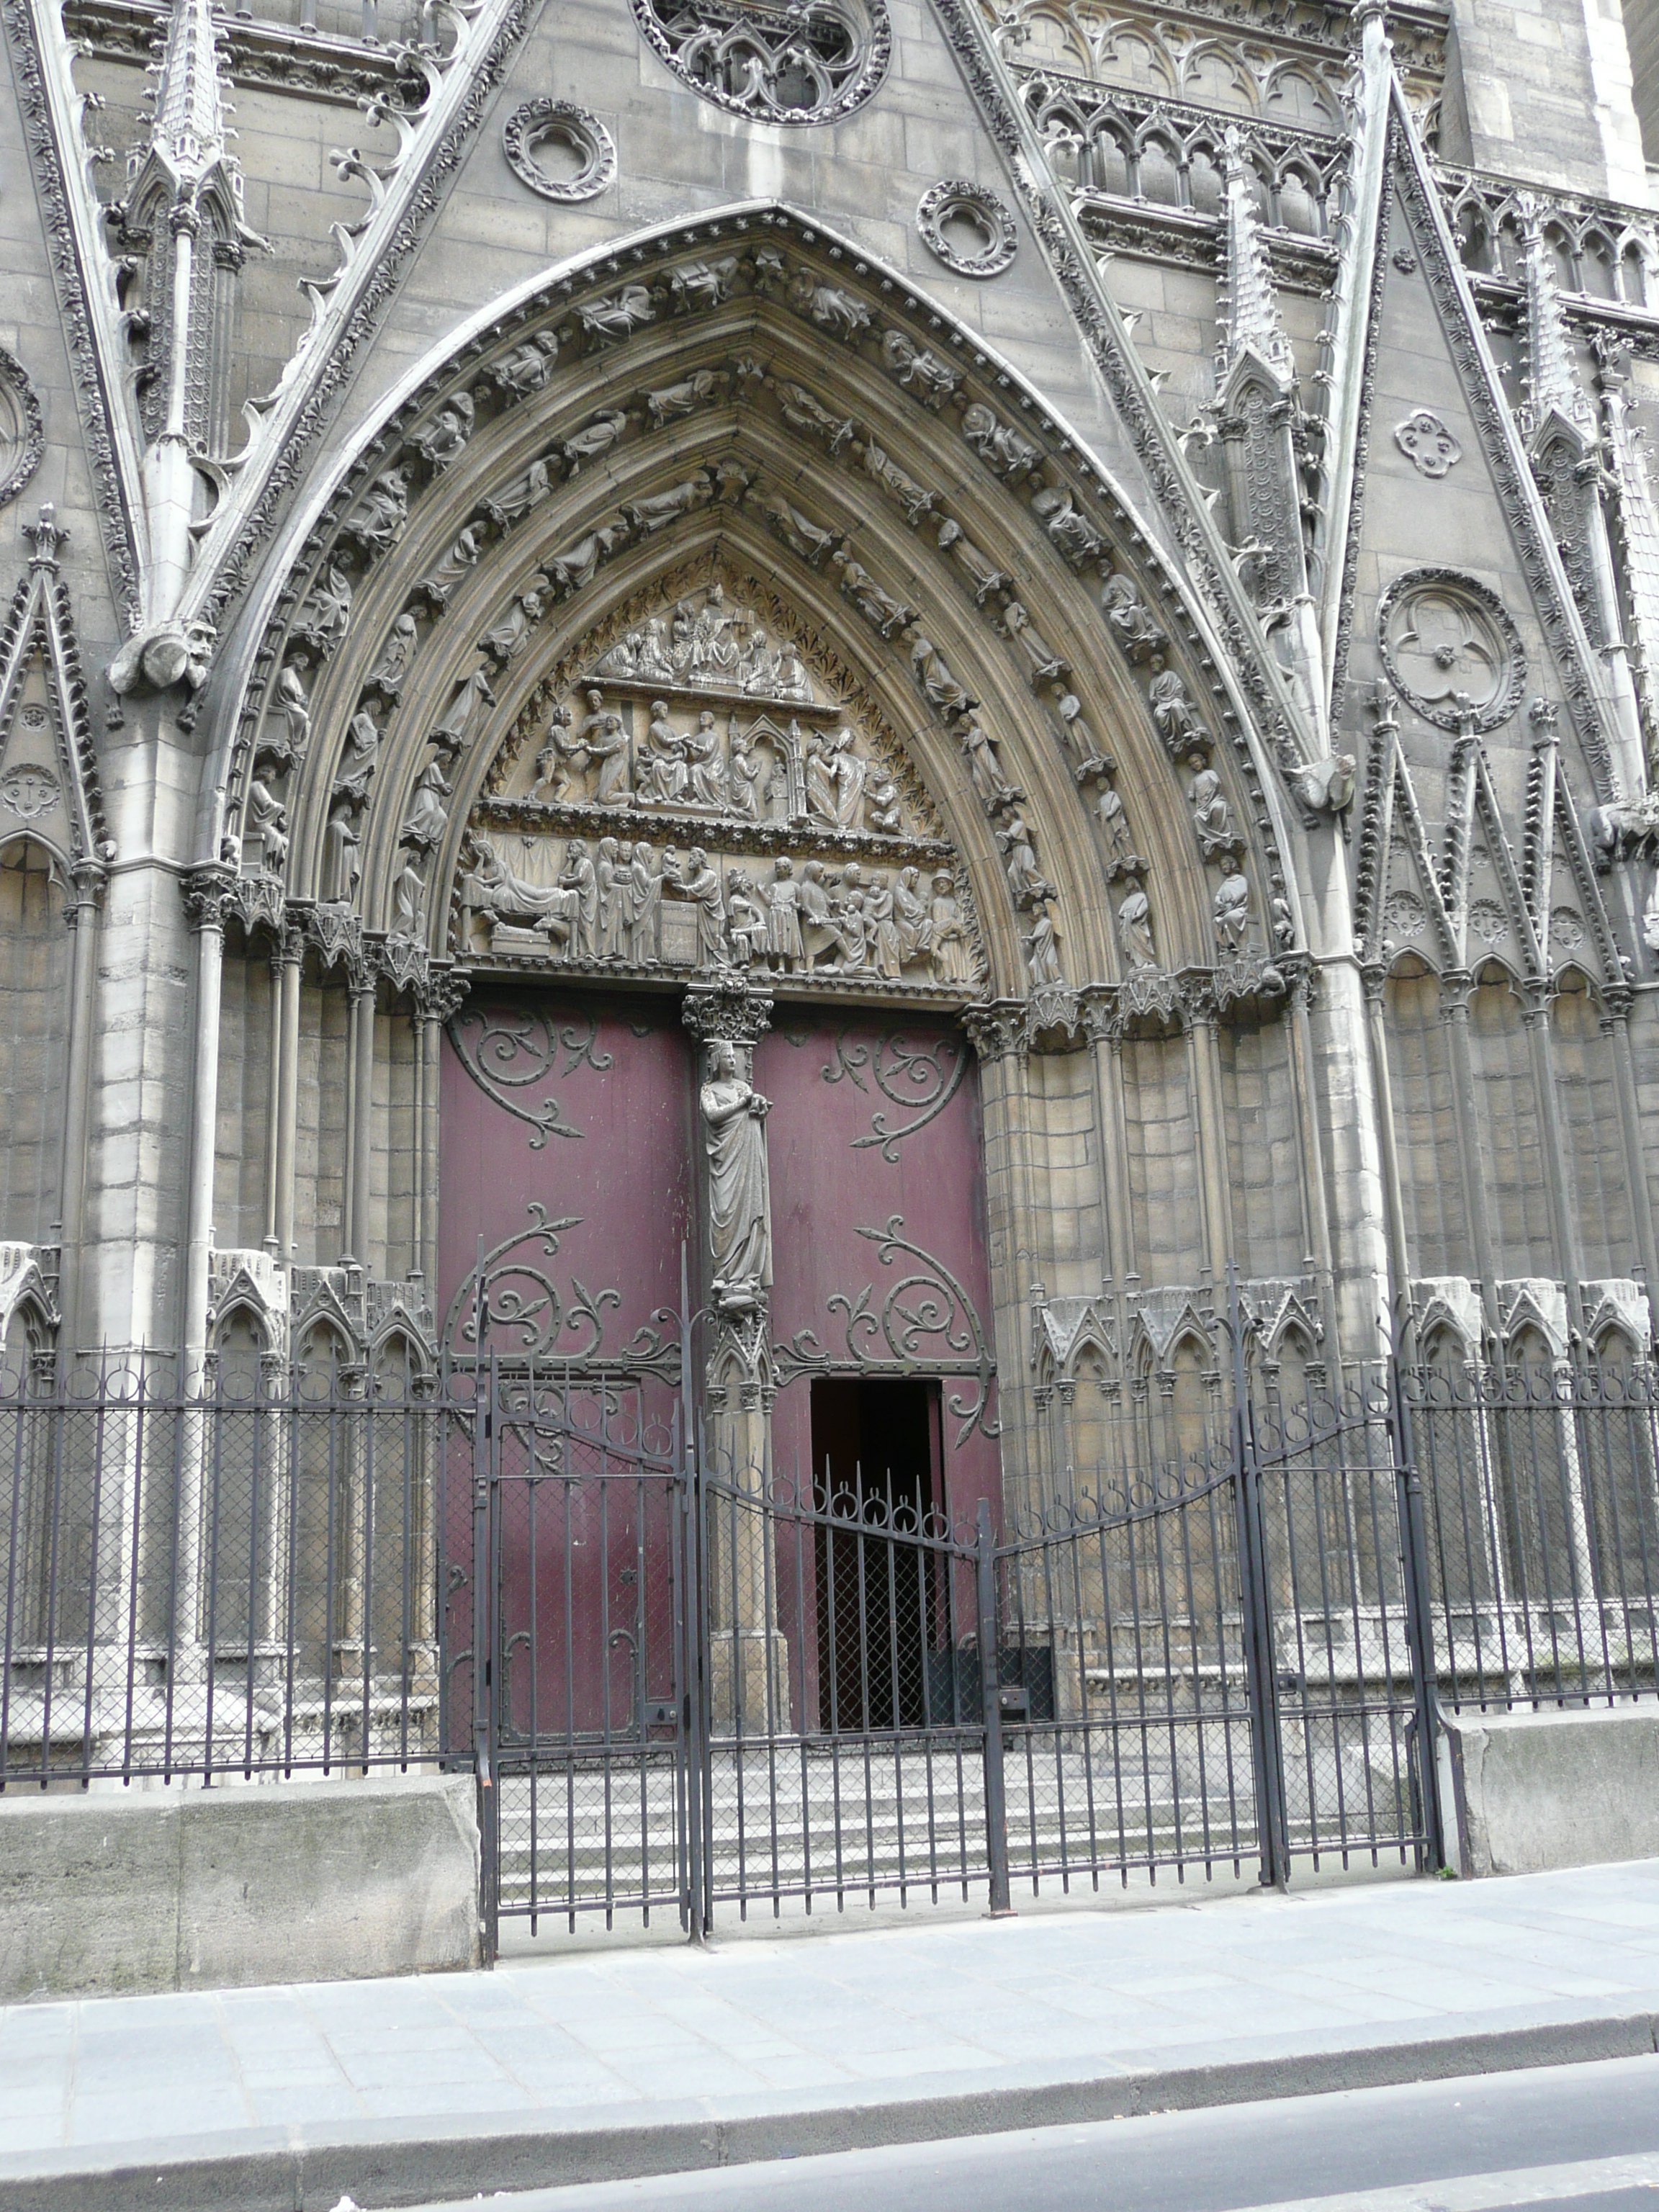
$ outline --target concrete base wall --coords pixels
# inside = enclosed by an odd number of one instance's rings
[[[0,1799],[0,2001],[283,1983],[471,1968],[480,1963],[477,1893],[479,1843],[471,1778],[402,1777],[265,1786]]]
[[[1495,1716],[1469,1715],[1445,1719],[1457,1820],[1461,1869],[1465,1877],[1528,1874],[1556,1868],[1616,1862],[1659,1855],[1659,1702],[1620,1708]]]

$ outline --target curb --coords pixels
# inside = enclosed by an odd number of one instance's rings
[[[150,2203],[171,2212],[325,2212],[347,2193],[367,2212],[505,2191],[632,2179],[775,2159],[970,2136],[1659,2052],[1659,2013],[1638,2013],[1327,2051],[1062,2081],[1004,2080],[999,2084],[724,2116],[688,2102],[635,2124],[578,2115],[562,2128],[490,2115],[446,2130],[370,2123],[356,2129],[237,2130],[181,2157],[167,2143],[113,2145],[101,2154],[76,2150],[0,2157],[0,2212],[127,2212]]]

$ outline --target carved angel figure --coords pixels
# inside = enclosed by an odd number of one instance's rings
[[[772,1279],[770,1202],[764,1124],[769,1102],[755,1091],[740,1070],[737,1050],[728,1040],[717,1039],[708,1046],[706,1079],[699,1093],[708,1177],[710,1247],[714,1301],[720,1311],[735,1314],[755,1310]]]
[[[789,303],[820,328],[843,340],[853,340],[870,326],[870,311],[862,303],[839,288],[817,283],[807,270],[799,271],[789,288]]]
[[[967,441],[987,462],[1012,479],[1030,472],[1040,459],[1039,449],[1009,426],[1000,422],[994,410],[985,403],[975,403],[964,411],[961,428]]]
[[[545,501],[550,495],[552,486],[549,462],[543,457],[533,460],[527,470],[484,501],[484,511],[496,528],[505,528]]]
[[[1216,891],[1213,904],[1213,925],[1218,948],[1225,956],[1237,956],[1245,951],[1249,927],[1249,890],[1247,878],[1237,869],[1231,869],[1223,878]]]
[[[313,585],[295,620],[294,633],[325,653],[345,635],[349,621],[353,594],[349,580],[337,565],[330,564]]]
[[[653,428],[660,428],[672,420],[692,415],[697,408],[710,400],[726,380],[724,376],[707,369],[699,369],[684,380],[647,394],[647,410]]]
[[[1121,574],[1109,578],[1101,592],[1102,611],[1128,658],[1138,659],[1164,648],[1168,638],[1146,608],[1133,580]]]
[[[977,722],[970,722],[958,735],[975,788],[988,811],[994,813],[1015,796],[1013,788],[1003,775],[994,742]]]
[[[930,639],[917,628],[907,633],[910,641],[913,671],[928,700],[945,713],[955,714],[970,712],[979,702],[955,680],[945,661]]]
[[[548,562],[547,566],[550,578],[562,591],[569,592],[585,587],[592,580],[602,561],[629,538],[631,526],[624,516],[619,514],[611,516]]]
[[[758,495],[762,512],[778,536],[809,565],[815,565],[828,553],[832,553],[841,543],[836,535],[815,524],[778,494],[769,496]]]
[[[1149,899],[1138,884],[1133,885],[1118,907],[1115,919],[1120,945],[1127,965],[1132,969],[1156,968],[1157,963]]]
[[[913,620],[914,611],[878,586],[867,569],[842,550],[834,554],[834,563],[842,570],[841,588],[884,638],[890,638]]]
[[[559,343],[556,335],[549,330],[520,343],[494,367],[490,376],[498,389],[522,397],[545,386],[557,357]]]
[[[918,349],[902,332],[890,328],[884,336],[882,349],[889,367],[897,374],[900,383],[919,392],[929,407],[937,410],[955,393],[962,379],[928,349]]]
[[[573,481],[584,463],[594,459],[614,446],[626,431],[627,419],[626,414],[618,409],[601,410],[561,446],[561,454]]]
[[[902,822],[897,787],[890,778],[884,775],[869,783],[865,794],[868,828],[876,832],[889,835],[902,834]]]
[[[402,842],[424,852],[440,842],[448,823],[448,813],[441,801],[452,795],[452,787],[444,775],[441,761],[435,757],[427,764],[415,787],[410,810],[401,833]]]
[[[828,411],[805,386],[792,381],[780,384],[776,388],[779,408],[784,420],[793,427],[824,437],[832,456],[855,434],[855,426],[851,418],[839,419]]]
[[[626,338],[635,329],[654,319],[654,310],[648,290],[643,284],[631,283],[599,301],[576,307],[576,318],[584,331],[600,343],[617,343]]]
[[[1106,550],[1103,541],[1077,509],[1070,491],[1047,487],[1035,494],[1030,503],[1054,546],[1073,568],[1080,566],[1086,561],[1099,559]]]
[[[872,441],[856,442],[852,451],[866,474],[889,491],[901,507],[909,525],[914,527],[934,507],[936,495],[917,483]]]
[[[1184,749],[1202,750],[1209,742],[1188,697],[1182,679],[1176,671],[1166,670],[1153,677],[1147,690],[1153,722],[1170,750],[1177,755]]]
[[[463,450],[472,433],[476,410],[471,394],[464,390],[454,392],[428,422],[411,434],[410,442],[432,468],[441,471]]]
[[[542,618],[546,605],[539,591],[531,589],[513,600],[501,620],[486,632],[481,642],[502,664],[509,663],[528,644],[531,630]]]
[[[936,539],[940,549],[950,552],[965,569],[972,583],[976,603],[982,605],[992,593],[1005,588],[1011,580],[966,536],[957,522],[947,518],[941,525]]]
[[[397,542],[406,523],[408,510],[408,481],[404,470],[395,465],[380,472],[344,521],[343,531],[370,552],[383,551]]]
[[[710,503],[715,495],[714,482],[707,471],[701,471],[665,491],[630,504],[626,511],[632,526],[642,535],[653,534],[677,520]]]
[[[418,633],[415,616],[407,610],[398,616],[387,635],[380,653],[367,679],[368,684],[379,689],[386,697],[395,700],[400,694],[402,684],[416,647]]]
[[[478,560],[481,550],[475,526],[469,525],[461,530],[436,568],[421,580],[419,587],[440,609],[446,605],[456,586]]]

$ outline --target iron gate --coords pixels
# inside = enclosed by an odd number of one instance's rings
[[[927,1509],[923,1480],[900,1469],[844,1487],[715,1464],[689,1449],[681,1417],[653,1438],[624,1378],[554,1382],[489,1369],[477,1438],[475,1649],[489,1656],[475,1678],[489,1921],[673,1911],[696,1937],[723,1911],[983,1895],[1000,1911],[1018,1887],[1251,1867],[1282,1884],[1297,1860],[1389,1852],[1420,1865],[1439,1862],[1419,1505],[1390,1388],[1262,1415],[1243,1404],[1227,1443],[1157,1468],[1098,1478],[1036,1519],[965,1524]]]

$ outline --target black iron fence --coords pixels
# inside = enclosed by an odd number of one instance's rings
[[[166,1363],[0,1377],[0,1789],[459,1765],[479,1776],[489,1923],[670,1913],[696,1934],[723,1914],[981,1894],[997,1909],[1021,1889],[1236,1869],[1279,1881],[1332,1854],[1437,1862],[1442,1850],[1433,1743],[1443,1711],[1616,1702],[1659,1694],[1659,1381],[1644,1364],[1382,1369],[1372,1382],[1289,1407],[1240,1389],[1228,1438],[1181,1460],[1066,1473],[1064,1498],[1030,1515],[940,1511],[919,1468],[872,1468],[839,1483],[732,1465],[690,1448],[676,1380],[492,1362],[392,1370],[217,1365],[186,1385]]]

